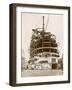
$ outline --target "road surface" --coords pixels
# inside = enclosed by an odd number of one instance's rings
[[[61,70],[22,70],[21,75],[22,77],[26,77],[37,76],[51,76],[62,75],[63,73],[63,71]]]

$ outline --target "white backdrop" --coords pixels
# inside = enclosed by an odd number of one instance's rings
[[[59,90],[57,89],[64,90],[71,90],[72,88],[72,82],[69,84],[63,84],[49,85],[35,86],[29,86],[23,87],[25,86],[19,87],[12,87],[8,85],[9,79],[9,4],[12,3],[23,3],[40,4],[55,5],[62,5],[71,6],[72,9],[72,0],[0,0],[0,90],[25,90],[23,89],[28,90],[35,90],[39,89],[40,90],[45,90],[43,89],[48,90],[48,89],[50,90],[54,90],[52,89]],[[71,15],[72,17],[72,12],[71,11]],[[71,17],[71,22],[72,20],[72,19]],[[71,37],[72,39],[72,36]],[[72,66],[71,67],[72,69]],[[72,73],[71,74],[72,76]],[[72,81],[72,78],[71,79]]]

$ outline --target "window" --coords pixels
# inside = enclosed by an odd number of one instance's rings
[[[54,58],[52,58],[52,63],[56,63],[56,59]]]

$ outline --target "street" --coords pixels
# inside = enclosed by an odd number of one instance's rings
[[[22,70],[21,76],[24,77],[39,76],[51,76],[62,75],[63,73],[63,71],[61,70]]]

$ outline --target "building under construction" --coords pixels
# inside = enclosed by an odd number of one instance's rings
[[[58,49],[58,45],[56,41],[56,36],[51,33],[52,32],[47,32],[44,27],[45,26],[44,23],[44,15],[43,17],[43,27],[42,28],[38,28],[32,29],[32,36],[30,46],[30,60],[28,62],[28,68],[32,70],[32,69],[35,70],[39,70],[37,69],[42,70],[44,70],[49,69],[47,70],[56,69],[62,69],[63,65],[62,67],[63,63],[62,60],[64,59],[60,59],[60,57]],[[62,63],[59,63],[60,62]]]

